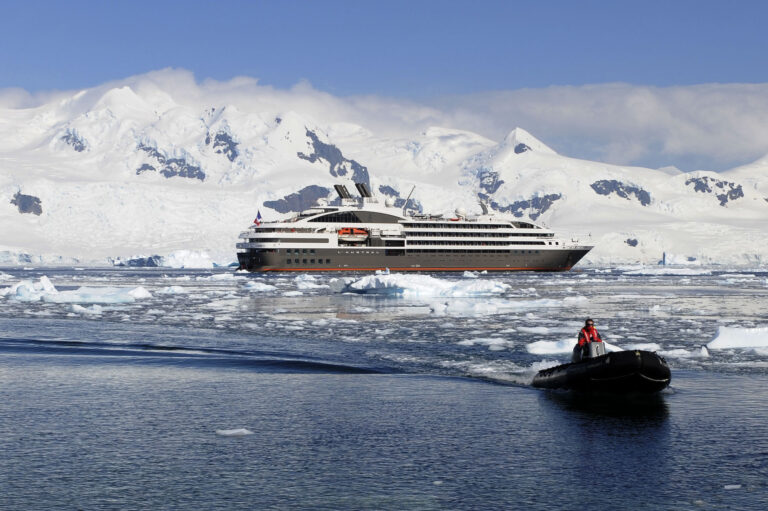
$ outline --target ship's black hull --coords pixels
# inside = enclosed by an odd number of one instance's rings
[[[638,350],[611,353],[579,362],[566,364],[539,371],[533,381],[533,387],[556,389],[567,389],[585,392],[602,392],[616,394],[643,393],[652,393],[661,391],[669,385],[671,378],[671,372],[664,359],[654,353]]]
[[[237,254],[240,268],[254,272],[283,271],[370,271],[388,268],[393,271],[418,271],[441,272],[476,270],[477,271],[568,271],[583,257],[588,253],[590,248],[580,248],[552,250],[444,251],[437,251],[394,249],[378,249],[366,247],[312,249],[297,255],[297,248],[290,252],[285,249],[262,250],[252,249]]]

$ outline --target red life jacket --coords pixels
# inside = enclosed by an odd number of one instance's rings
[[[585,327],[581,329],[578,341],[579,346],[582,346],[588,343],[593,342],[603,342],[599,335],[595,327]]]

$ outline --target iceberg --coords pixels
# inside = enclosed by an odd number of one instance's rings
[[[58,291],[46,276],[41,276],[38,282],[27,280],[21,281],[11,287],[0,289],[0,296],[4,296],[12,300],[27,302],[42,301],[50,303],[97,304],[132,303],[137,300],[151,298],[151,293],[141,286],[134,288],[100,287],[81,287],[75,290]]]
[[[768,327],[746,328],[720,326],[713,340],[706,345],[709,350],[719,350],[735,348],[764,348],[768,347]]]

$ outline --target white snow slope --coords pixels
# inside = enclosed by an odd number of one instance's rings
[[[204,252],[220,262],[234,261],[237,234],[250,224],[258,209],[266,220],[284,217],[310,204],[296,200],[273,203],[313,185],[324,187],[333,199],[332,184],[368,180],[375,194],[398,192],[404,198],[415,184],[414,196],[427,212],[448,213],[460,206],[479,213],[478,193],[488,198],[493,207],[596,244],[584,264],[656,263],[665,251],[673,261],[761,266],[768,263],[768,157],[733,171],[680,173],[592,162],[561,156],[519,127],[499,143],[466,131],[435,127],[420,132],[380,133],[335,109],[331,120],[323,120],[323,102],[339,102],[337,98],[315,93],[309,105],[266,88],[262,98],[257,89],[250,96],[229,92],[213,103],[210,95],[178,90],[148,74],[73,93],[60,93],[34,107],[0,108],[0,263],[60,262],[103,263],[112,257],[163,254],[184,250]]]

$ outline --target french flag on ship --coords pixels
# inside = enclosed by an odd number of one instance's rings
[[[262,222],[262,217],[259,210],[258,212],[257,210],[257,215],[254,221],[257,227],[258,225],[259,227]]]

